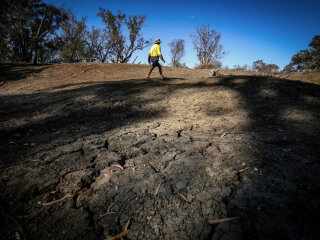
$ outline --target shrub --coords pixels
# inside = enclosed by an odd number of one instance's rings
[[[222,67],[222,63],[219,61],[214,61],[216,62],[207,63],[203,63],[199,65],[196,65],[195,68],[198,69],[215,69],[220,68]]]

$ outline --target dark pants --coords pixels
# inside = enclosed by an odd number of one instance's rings
[[[148,77],[149,77],[154,68],[157,67],[159,68],[159,72],[162,77],[162,70],[161,66],[158,61],[151,61],[151,64],[150,69],[148,73]]]
[[[151,66],[156,67],[160,65],[158,61],[154,61],[154,63],[152,60],[151,65]]]

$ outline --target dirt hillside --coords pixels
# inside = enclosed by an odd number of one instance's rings
[[[312,83],[262,76],[234,74],[210,78],[211,70],[163,68],[168,80],[161,80],[156,70],[149,80],[144,79],[148,69],[146,65],[82,63],[47,66],[11,65],[0,65],[0,193],[0,220],[3,224],[0,233],[2,239],[136,239],[201,239],[218,240],[241,239],[283,239],[300,240],[319,239],[320,203],[320,86]]]

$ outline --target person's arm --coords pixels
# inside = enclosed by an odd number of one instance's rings
[[[149,53],[148,58],[148,62],[150,66],[151,63],[151,57]]]
[[[165,61],[162,55],[159,56],[161,60],[165,63]]]
[[[161,51],[161,47],[159,45],[158,51],[159,49],[159,56],[161,60],[165,63],[165,61],[162,55]]]

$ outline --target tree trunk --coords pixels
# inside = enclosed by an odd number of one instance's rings
[[[38,59],[38,46],[36,46],[34,50],[35,52],[33,62],[34,65],[37,65]]]

